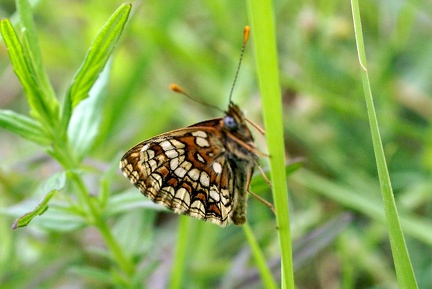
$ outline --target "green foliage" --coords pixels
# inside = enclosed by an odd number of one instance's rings
[[[352,0],[351,2],[353,13],[355,35],[358,49],[359,61],[361,68],[361,73],[367,109],[376,161],[378,174],[383,201],[387,224],[389,232],[389,236],[399,288],[418,288],[402,231],[392,189],[390,178],[387,166],[382,143],[375,109],[373,101],[371,89],[367,67],[366,56],[361,25],[361,19],[358,2],[357,0]]]
[[[104,203],[93,201],[83,180],[81,171],[83,168],[81,162],[96,136],[96,131],[100,122],[100,117],[90,117],[101,112],[97,104],[101,105],[98,95],[102,94],[100,89],[96,93],[92,88],[99,88],[95,84],[97,80],[101,82],[108,78],[98,77],[104,68],[115,45],[118,41],[129,15],[131,8],[131,4],[123,4],[109,19],[98,34],[90,48],[86,58],[74,79],[65,98],[65,104],[60,114],[58,101],[51,92],[53,91],[47,82],[39,53],[38,43],[32,20],[32,8],[26,0],[18,0],[17,7],[23,29],[23,42],[21,43],[10,21],[5,18],[0,21],[1,33],[7,47],[13,68],[24,89],[30,108],[31,118],[6,110],[0,110],[1,126],[11,131],[46,148],[50,155],[62,165],[65,173],[56,176],[54,180],[49,181],[45,189],[47,193],[36,207],[23,215],[16,220],[11,228],[26,227],[34,218],[46,212],[50,201],[56,191],[62,190],[66,183],[66,174],[70,185],[75,186],[78,203],[74,202],[70,199],[58,204],[57,217],[65,216],[69,221],[67,228],[75,230],[86,225],[94,225],[99,231],[117,263],[120,275],[114,280],[104,280],[104,282],[122,284],[129,284],[127,277],[131,275],[134,270],[131,262],[120,247],[101,215]],[[76,121],[69,125],[75,106],[92,94],[92,102],[87,102],[86,106],[77,111],[75,115]],[[65,226],[57,227],[62,223],[58,221],[51,227],[46,219],[44,226],[56,231],[63,231]],[[71,217],[81,217],[80,225],[71,226]]]
[[[284,226],[291,225],[293,266],[294,280],[283,280],[300,288],[398,288],[387,227],[359,68],[350,4],[338,1],[249,1],[250,7],[241,1],[135,1],[126,27],[130,6],[100,0],[60,2],[40,1],[32,8],[26,0],[7,0],[0,3],[2,41],[0,50],[0,229],[0,288],[52,288],[70,286],[82,288],[261,288],[279,282],[281,257],[291,246],[281,248],[279,235],[288,232]],[[275,190],[277,216],[252,197],[248,204],[248,226],[244,230],[235,226],[223,228],[167,212],[144,197],[119,173],[118,160],[130,146],[149,137],[220,115],[215,111],[174,94],[167,89],[170,82],[178,83],[191,95],[222,108],[226,107],[241,45],[243,25],[250,25],[252,32],[233,97],[249,118],[258,124],[263,113],[267,136],[254,133],[259,150],[280,158],[285,152],[288,162],[301,158],[283,170],[275,170],[265,157],[260,160],[270,179],[288,176],[289,195]],[[419,288],[432,288],[430,273],[432,239],[430,173],[432,167],[430,78],[432,36],[428,24],[431,7],[417,1],[399,2],[365,1],[360,4],[371,91],[401,226]],[[274,195],[258,172],[251,185],[252,191],[270,201]],[[15,220],[21,216],[34,217],[25,228],[10,229]],[[275,36],[262,24],[273,20],[262,16],[273,7]],[[281,147],[280,131],[283,125],[285,150]],[[289,196],[290,219],[284,208]],[[269,50],[276,43],[278,59]],[[275,74],[274,60],[280,70]],[[263,86],[273,87],[270,94]]]
[[[279,245],[281,253],[282,283],[282,288],[291,289],[295,289],[294,282],[290,222],[288,206],[288,195],[286,182],[285,157],[283,130],[282,103],[278,69],[278,62],[272,1],[265,1],[257,0],[255,1],[249,1],[249,10],[250,16],[254,30],[254,42],[256,49],[256,64],[263,106],[263,116],[267,131],[267,144],[270,157],[269,156],[273,194],[273,199],[279,236]],[[267,285],[266,288],[274,288]]]
[[[60,190],[64,188],[66,180],[65,173],[55,175],[48,180],[48,185],[43,187],[43,192],[48,191],[48,195],[47,193],[40,202],[35,209],[25,214],[17,219],[12,226],[12,229],[15,229],[19,227],[24,227],[28,225],[33,218],[44,213],[48,208],[48,204],[53,195]]]

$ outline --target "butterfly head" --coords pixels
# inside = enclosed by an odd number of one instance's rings
[[[245,118],[242,112],[236,104],[230,102],[228,110],[225,115],[223,119],[223,126],[224,130],[229,132],[235,136],[243,141],[248,142],[253,141],[253,138],[251,132],[248,127],[246,123]]]
[[[232,131],[234,131],[238,129],[238,123],[235,119],[235,118],[229,115],[228,115],[224,117],[224,126],[227,130]]]

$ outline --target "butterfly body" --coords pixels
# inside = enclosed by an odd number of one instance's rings
[[[154,202],[162,205],[178,213],[209,221],[224,227],[231,222],[239,226],[246,222],[246,207],[249,185],[257,158],[253,137],[245,121],[243,114],[236,104],[230,103],[228,110],[225,117],[203,121],[188,127],[165,133],[142,142],[131,148],[121,159],[120,166],[125,176],[146,196]]]

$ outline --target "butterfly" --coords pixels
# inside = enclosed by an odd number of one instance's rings
[[[246,222],[246,204],[250,182],[257,159],[253,137],[246,123],[243,114],[237,105],[230,103],[226,115],[222,118],[218,118],[205,121],[180,129],[163,134],[137,144],[126,153],[121,160],[120,166],[125,176],[146,196],[154,202],[162,205],[178,213],[205,220],[224,226],[231,222],[239,226]]]
[[[251,132],[247,125],[247,121],[239,107],[230,101],[225,116],[200,122],[187,127],[165,133],[141,142],[128,150],[121,160],[120,167],[124,175],[146,196],[156,203],[164,206],[177,213],[212,222],[221,226],[225,226],[231,222],[239,226],[246,222],[246,205],[250,183],[254,168],[257,163],[259,151],[255,147],[254,140]],[[250,29],[246,27],[241,57],[242,56]],[[172,90],[185,94],[178,86],[172,85]]]

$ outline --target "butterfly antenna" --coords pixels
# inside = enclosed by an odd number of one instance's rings
[[[171,90],[175,92],[183,95],[193,100],[198,103],[202,104],[202,105],[216,109],[222,112],[223,112],[223,110],[216,106],[205,102],[199,99],[192,96],[187,93],[179,86],[177,84],[171,83],[169,87],[170,87]]]
[[[229,96],[229,103],[231,103],[232,93],[233,95],[233,90],[237,80],[239,72],[243,57],[246,45],[249,38],[250,33],[250,29],[249,25],[244,27],[243,42],[240,57],[238,65],[231,90]]]

